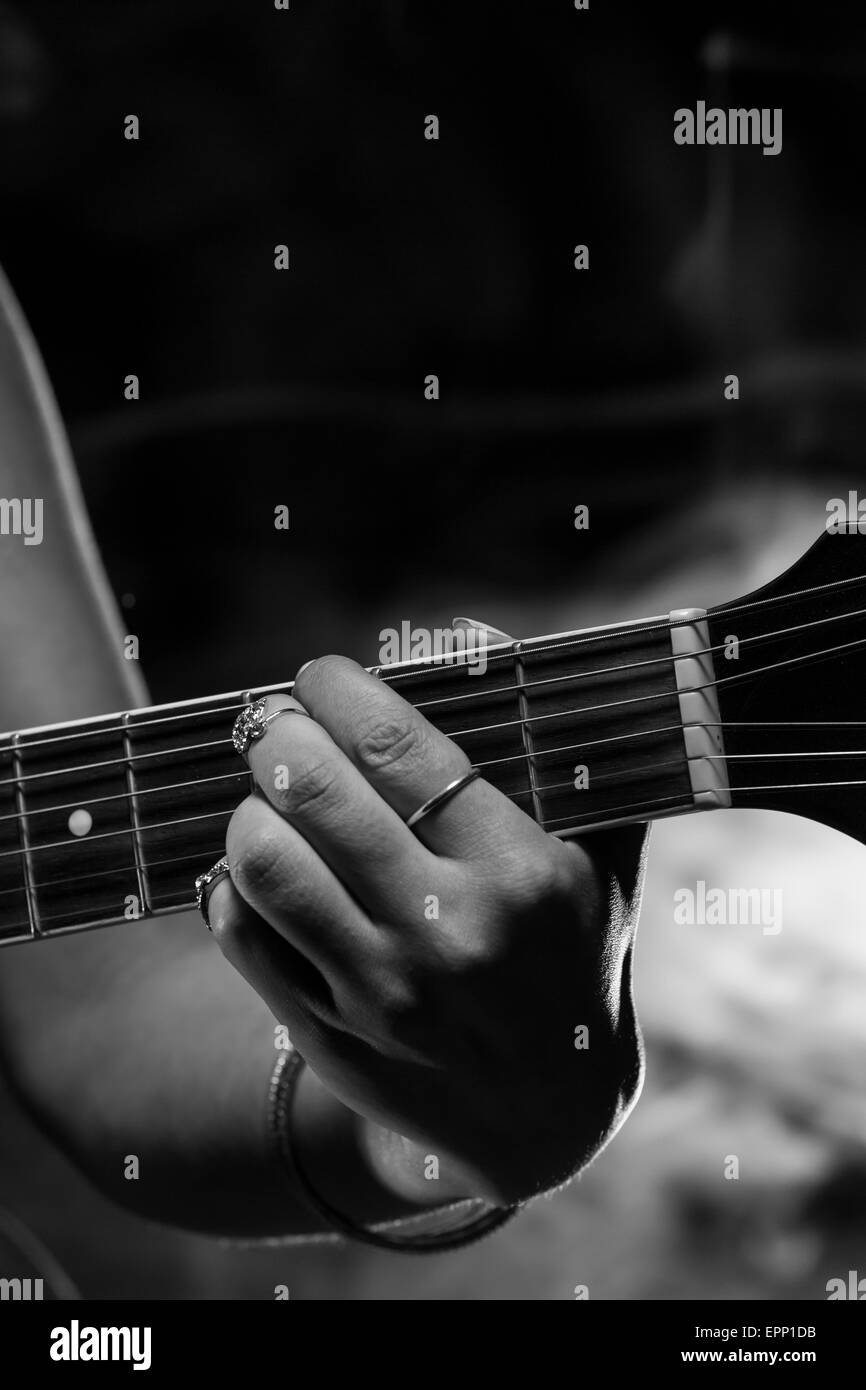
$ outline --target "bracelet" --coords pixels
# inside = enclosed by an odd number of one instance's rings
[[[440,1252],[456,1249],[474,1242],[502,1227],[517,1214],[523,1203],[500,1207],[481,1199],[469,1199],[432,1212],[425,1212],[375,1227],[361,1225],[337,1210],[318,1193],[299,1162],[292,1132],[292,1106],[297,1083],[304,1065],[302,1057],[292,1045],[289,1050],[283,1051],[274,1066],[268,1089],[268,1126],[269,1134],[284,1168],[312,1211],[333,1230],[351,1239],[381,1248],[410,1253]],[[413,1228],[400,1234],[387,1228],[397,1225]],[[426,1223],[423,1230],[416,1229],[420,1222]],[[473,1207],[467,1221],[467,1206]],[[430,1230],[431,1219],[436,1225]]]

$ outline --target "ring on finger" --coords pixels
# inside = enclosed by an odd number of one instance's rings
[[[227,857],[223,857],[207,871],[195,879],[196,904],[208,930],[212,930],[208,914],[208,901],[211,889],[220,878],[229,874],[229,865]]]
[[[245,707],[237,717],[233,726],[232,741],[236,751],[244,758],[252,742],[263,737],[267,730],[268,725],[281,715],[300,714],[310,717],[305,710],[293,706],[279,708],[267,714],[267,698],[261,698]]]
[[[464,774],[454,779],[433,796],[423,803],[406,821],[407,828],[412,829],[425,817],[449,800],[478,777],[480,773],[479,769],[473,766]]]

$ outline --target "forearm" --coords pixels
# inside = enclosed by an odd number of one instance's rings
[[[274,1058],[274,1021],[263,1002],[231,972],[198,920],[171,918],[0,952],[0,1060],[37,1118],[101,1187],[137,1210],[185,1225],[246,1234],[309,1230],[311,1218],[292,1196],[265,1132],[265,1097]],[[26,326],[0,271],[0,495],[41,500],[43,530],[38,544],[25,544],[23,536],[5,536],[0,547],[0,649],[4,654],[0,692],[0,728],[10,730],[133,707],[147,701],[137,662],[123,659],[123,628],[96,551],[53,396]],[[398,1215],[407,1205],[372,1175],[362,1124],[306,1075],[299,1090],[297,1112],[311,1169],[331,1199],[361,1220]],[[127,1155],[138,1157],[138,1178],[127,1177]]]
[[[226,966],[196,920],[174,917],[122,930],[116,929],[6,952],[0,966],[0,1011],[6,1065],[26,1104],[61,1147],[107,1195],[148,1217],[217,1234],[250,1237],[310,1232],[322,1226],[293,1191],[267,1129],[267,1084],[277,1056],[274,1019],[266,1007]],[[297,1147],[314,1182],[331,1203],[361,1222],[385,1220],[417,1211],[419,1201],[445,1201],[467,1192],[443,1171],[438,1182],[424,1184],[422,1161],[389,1165],[371,1164],[369,1140],[376,1132],[332,1097],[308,1070],[303,1072],[294,1108]]]

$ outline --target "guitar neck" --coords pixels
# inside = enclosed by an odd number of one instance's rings
[[[375,669],[376,673],[461,746],[483,775],[546,829],[563,837],[609,826],[730,804],[708,626],[702,609],[618,625],[515,642]],[[230,742],[235,717],[250,699],[293,689],[288,683],[194,701],[109,715],[79,723],[26,730],[0,738],[0,944],[43,938],[189,908],[194,902],[193,880],[223,854],[230,814],[251,788],[250,774]]]

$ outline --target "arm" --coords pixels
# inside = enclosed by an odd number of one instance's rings
[[[265,1139],[264,1110],[268,1073],[275,1059],[274,1022],[266,1005],[229,970],[196,915],[139,924],[130,932],[102,932],[4,951],[0,964],[0,1040],[3,1063],[25,1103],[56,1140],[104,1190],[135,1209],[187,1226],[247,1234],[310,1229],[307,1208],[293,1200]],[[91,532],[59,413],[32,337],[7,282],[0,271],[0,496],[43,500],[43,540],[27,547],[20,536],[0,537],[0,649],[5,655],[0,683],[0,727],[9,730],[147,704],[147,693],[136,663],[123,659],[123,631]],[[364,1136],[353,1116],[308,1073],[302,1078],[296,1111],[305,1128],[307,1159],[335,1200],[352,1203],[369,1218],[397,1215],[410,1206],[374,1177]],[[137,1182],[124,1179],[124,1157],[137,1153],[142,1176]]]
[[[196,918],[178,917],[4,951],[0,957],[0,1047],[5,1068],[40,1123],[103,1190],[137,1211],[187,1227],[247,1236],[310,1232],[318,1223],[294,1195],[265,1135],[265,1091],[274,1064],[274,1019],[287,1023],[308,1061],[295,1109],[300,1156],[324,1198],[362,1223],[405,1215],[425,1204],[478,1195],[510,1201],[561,1180],[595,1153],[619,1124],[639,1086],[640,1056],[630,992],[631,943],[640,881],[640,833],[594,838],[592,853],[552,840],[501,798],[478,809],[469,787],[456,804],[476,808],[447,854],[428,852],[393,813],[394,797],[417,796],[405,774],[416,765],[384,748],[385,783],[364,769],[371,802],[355,782],[345,823],[316,820],[332,803],[307,766],[309,796],[274,805],[260,794],[240,806],[228,841],[234,883],[222,882],[212,892],[213,939]],[[65,442],[41,368],[6,289],[0,314],[0,491],[44,499],[44,539],[39,547],[1,538],[0,582],[19,597],[0,606],[0,650],[21,653],[4,671],[0,721],[8,729],[141,704],[146,694],[122,654],[121,631],[91,537]],[[273,730],[304,723],[322,731],[342,777],[358,748],[361,726],[352,720],[371,694],[350,662],[306,672],[305,691],[314,720],[278,720]],[[447,928],[447,951],[423,957],[417,894],[421,887],[449,904]],[[327,1018],[298,973],[299,958],[315,959],[319,944],[341,942],[346,950],[316,972],[336,1006]],[[369,828],[372,805],[400,835],[387,862],[372,852],[382,839],[353,844],[353,830]],[[424,777],[440,775],[444,750],[413,729],[405,748],[425,746]],[[366,858],[370,876],[345,889],[352,866],[332,864],[346,850]],[[595,1043],[589,1066],[571,1044],[575,1025],[589,1023]],[[365,709],[384,735],[404,715]],[[424,1158],[431,1151],[440,1160],[438,1181],[424,1180]],[[409,900],[391,891],[417,871],[426,854]],[[373,952],[372,932],[389,932],[387,952]],[[128,1155],[139,1158],[139,1180],[123,1177]],[[291,836],[272,860],[277,825]],[[286,755],[296,768],[300,749],[292,744]],[[266,787],[268,765],[253,770]]]

